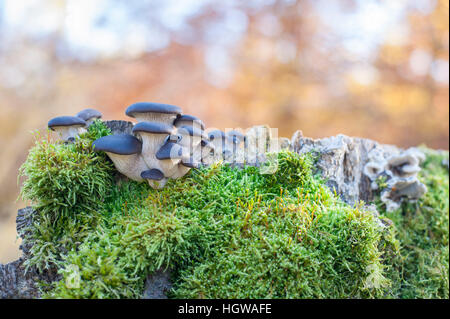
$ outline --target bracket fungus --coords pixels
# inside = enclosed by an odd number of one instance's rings
[[[411,153],[404,152],[396,156],[393,156],[387,160],[387,167],[388,171],[392,172],[395,176],[402,177],[406,177],[415,176],[420,170],[419,164],[419,160],[416,156]]]
[[[423,184],[419,182],[416,178],[412,177],[408,177],[406,178],[394,178],[388,181],[388,185],[385,190],[383,190],[380,197],[381,201],[385,203],[387,211],[392,211],[396,209],[400,208],[401,203],[402,199],[413,200],[417,200],[427,192],[427,187]]]
[[[123,134],[121,135],[111,135],[102,137],[94,141],[92,145],[94,146],[94,151],[104,151],[113,162],[118,171],[129,178],[136,181],[142,181],[141,172],[149,169],[141,156],[142,144],[137,138],[132,135]]]
[[[97,110],[91,108],[87,108],[77,113],[76,116],[84,120],[85,121],[87,126],[89,126],[97,119],[103,118],[102,117],[102,113]]]
[[[156,103],[144,102],[139,102],[131,105],[127,108],[125,112],[127,116],[135,118],[139,122],[156,122],[163,123],[169,125],[173,125],[174,121],[178,115],[182,113],[181,108],[173,105]]]
[[[78,117],[70,116],[60,116],[52,119],[48,122],[48,128],[54,131],[58,132],[62,140],[69,141],[74,141],[77,136],[82,132],[86,126],[86,122],[82,119]]]
[[[412,148],[393,155],[387,155],[377,148],[375,148],[368,153],[368,162],[364,165],[363,173],[368,177],[371,182],[371,188],[375,190],[379,188],[377,180],[382,177],[386,179],[386,185],[381,191],[380,199],[384,202],[388,211],[392,211],[400,207],[401,202],[406,199],[409,200],[415,200],[425,194],[427,190],[426,186],[419,181],[417,175],[421,169],[419,164],[425,160],[425,155],[416,148]]]
[[[369,162],[365,165],[363,170],[365,175],[368,176],[371,181],[375,181],[377,178],[384,170],[386,163],[385,161],[379,162],[372,161],[370,162]],[[371,188],[377,188],[376,184]]]

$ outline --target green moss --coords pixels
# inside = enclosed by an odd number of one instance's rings
[[[313,175],[313,157],[284,151],[276,155],[278,170],[273,174],[261,174],[257,167],[239,169],[220,164],[192,171],[182,179],[170,181],[163,190],[153,190],[146,184],[126,180],[113,184],[110,163],[104,156],[93,154],[88,141],[107,132],[98,124],[76,152],[97,158],[90,163],[106,169],[100,178],[105,189],[99,193],[85,192],[94,202],[88,210],[79,210],[60,199],[65,205],[46,204],[41,199],[50,194],[24,186],[24,195],[28,189],[39,210],[39,220],[33,224],[34,253],[38,256],[32,263],[47,268],[49,259],[58,269],[63,278],[44,291],[45,298],[140,298],[146,275],[160,269],[170,269],[174,287],[169,294],[172,298],[361,298],[448,297],[448,176],[437,164],[439,159],[430,155],[425,164],[422,177],[431,191],[417,204],[405,204],[404,211],[382,217],[387,227],[381,227],[376,217],[361,204],[353,207],[344,203],[326,187],[323,181]],[[47,174],[34,175],[34,185],[41,183],[52,190],[52,180],[59,180],[59,172],[44,165]],[[42,162],[34,160],[39,151],[31,152],[22,174],[36,173],[31,167]],[[75,154],[66,154],[62,162],[71,169],[80,163],[64,163],[75,160]],[[55,147],[75,152],[75,146],[49,143]],[[419,250],[408,248],[412,243],[427,253],[420,256]],[[37,149],[47,157],[46,146]],[[425,218],[417,217],[418,207]],[[83,198],[77,193],[77,201],[89,200]],[[424,233],[431,239],[425,244]]]
[[[63,254],[83,241],[84,237],[94,228],[100,218],[98,213],[105,199],[113,184],[112,174],[114,167],[104,154],[97,154],[92,151],[92,141],[101,136],[110,133],[100,120],[93,125],[74,143],[52,142],[48,133],[43,139],[37,132],[35,145],[30,151],[27,159],[20,169],[19,176],[27,177],[22,186],[21,193],[23,199],[32,201],[34,208],[39,212],[34,218],[33,227],[23,231],[31,231],[31,235],[24,239],[34,243],[31,249],[31,258],[26,260],[26,267],[37,266],[40,270],[47,269],[57,264]]]
[[[378,189],[382,190],[383,189],[387,187],[388,186],[387,181],[387,177],[385,176],[379,176],[375,181],[378,186]]]
[[[408,298],[449,298],[449,181],[448,170],[442,164],[443,159],[448,159],[448,152],[440,152],[423,149],[427,156],[418,178],[427,186],[428,192],[415,203],[405,203],[399,210],[388,213],[383,211],[383,205],[378,201],[379,211],[395,223],[395,235],[399,242],[399,253],[390,258],[391,268],[389,276],[394,280],[395,284],[392,293],[393,297]]]

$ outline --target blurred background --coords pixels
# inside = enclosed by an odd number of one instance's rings
[[[235,127],[246,128],[260,123],[278,128],[281,136],[290,137],[298,128],[308,137],[324,137],[341,133],[368,138],[405,147],[422,144],[435,148],[449,149],[449,0],[225,0],[20,0],[0,0],[0,262],[8,262],[19,256],[14,220],[17,208],[27,205],[18,199],[17,172],[33,142],[31,131],[36,129],[45,130],[47,121],[54,116],[73,115],[83,108],[92,107],[100,110],[106,119],[127,119],[123,112],[129,104],[139,101],[152,101],[179,105],[185,112],[202,118],[208,127],[224,128]]]

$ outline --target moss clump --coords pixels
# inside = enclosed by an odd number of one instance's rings
[[[392,295],[398,298],[449,298],[449,178],[447,168],[442,165],[442,161],[448,158],[448,152],[441,152],[423,149],[427,156],[418,178],[427,186],[428,192],[415,203],[404,203],[400,209],[393,212],[383,212],[383,204],[378,201],[379,211],[395,223],[395,235],[399,242],[399,254],[392,255],[389,275],[395,283]]]
[[[113,184],[112,174],[114,167],[104,154],[97,154],[92,151],[92,141],[111,132],[98,120],[74,143],[52,142],[49,135],[42,139],[37,133],[35,145],[30,151],[27,159],[20,169],[19,176],[27,177],[22,186],[21,193],[23,199],[32,201],[35,209],[39,212],[34,217],[33,226],[25,230],[32,233],[24,240],[33,243],[30,257],[26,262],[26,266],[36,266],[41,270],[56,265],[63,254],[83,241],[84,237],[95,227],[99,217],[98,212],[102,206],[106,196]]]
[[[384,276],[378,245],[381,235],[374,216],[360,207],[350,207],[339,200],[311,173],[312,158],[282,151],[278,156],[279,170],[273,175],[261,175],[256,167],[248,167],[242,170],[219,165],[191,172],[186,178],[170,182],[164,190],[154,191],[145,184],[126,182],[117,186],[105,202],[101,221],[78,248],[68,252],[60,272],[64,276],[44,297],[83,298],[97,298],[140,297],[146,275],[161,268],[170,268],[174,287],[169,296],[179,298],[294,298],[311,297],[324,298],[379,297],[389,282]],[[79,284],[71,285],[74,277]]]
[[[39,205],[39,197],[31,198],[38,202],[40,220],[60,216],[58,225],[40,222],[33,224],[35,245],[33,254],[41,252],[37,261],[56,260],[62,279],[54,283],[42,296],[49,298],[141,298],[146,276],[160,269],[170,269],[174,287],[168,295],[175,298],[355,298],[448,297],[448,194],[442,190],[448,183],[448,176],[432,163],[439,161],[430,156],[425,165],[422,177],[431,191],[417,204],[404,205],[404,212],[380,217],[387,226],[382,227],[379,220],[361,204],[351,207],[343,202],[325,186],[324,182],[313,174],[313,159],[311,155],[300,155],[283,150],[276,157],[278,169],[274,174],[261,174],[258,168],[250,167],[239,169],[220,164],[192,171],[182,179],[170,181],[163,190],[153,190],[147,184],[128,181],[113,184],[109,161],[103,157],[93,162],[109,167],[103,181],[108,187],[100,194],[89,194],[96,201],[89,211],[64,211],[65,207],[49,209]],[[423,226],[406,223],[412,207],[426,209],[426,218],[417,220]],[[52,226],[56,228],[57,236],[50,236],[50,247],[66,247],[54,257],[40,234],[51,231]],[[409,247],[410,240],[428,253],[423,259],[423,266],[417,263]],[[95,223],[80,225],[80,216],[95,216]],[[80,151],[93,156],[87,141]],[[432,237],[430,245],[422,242],[424,233]],[[81,237],[73,231],[80,227],[85,227]],[[40,162],[28,159],[29,165]],[[94,129],[99,135],[101,125]],[[424,272],[417,276],[418,267]],[[443,272],[436,271],[437,264]],[[395,226],[388,218],[394,219]],[[447,256],[443,250],[447,246]]]

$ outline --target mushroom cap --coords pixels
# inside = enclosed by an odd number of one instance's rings
[[[201,166],[198,164],[190,161],[188,162],[184,162],[182,160],[180,164],[186,167],[193,168],[198,168]]]
[[[157,180],[158,181],[163,179],[164,177],[164,176],[163,172],[157,169],[149,169],[151,170],[146,170],[142,172],[141,173],[141,177],[145,179]]]
[[[158,160],[173,159],[181,159],[183,154],[183,149],[180,145],[173,142],[167,141],[156,153],[156,157]]]
[[[84,120],[85,121],[87,121],[93,118],[100,118],[102,117],[102,113],[96,110],[91,108],[87,108],[77,113],[76,116]]]
[[[138,132],[143,132],[157,134],[171,134],[175,131],[173,126],[162,123],[154,122],[148,122],[144,121],[144,122],[137,123],[133,128],[132,131],[133,133]]]
[[[206,139],[208,138],[204,131],[195,127],[186,125],[185,125],[178,128],[178,133],[181,133],[182,135],[186,135],[202,137],[202,139]]]
[[[78,117],[74,116],[59,116],[61,117],[56,117],[52,119],[48,122],[48,127],[53,130],[54,127],[58,127],[79,126],[86,126],[86,122],[82,119]]]
[[[222,138],[223,140],[226,136],[224,132],[220,130],[214,130],[210,132],[209,132],[208,136],[210,140],[213,140],[217,138]]]
[[[138,139],[132,135],[126,134],[122,134],[120,135],[110,135],[102,137],[94,141],[92,145],[94,146],[94,151],[103,151],[121,155],[126,155],[137,154],[141,152],[142,146],[142,142]]]
[[[200,126],[203,130],[205,127],[205,126],[203,122],[198,118],[192,115],[185,114],[181,115],[179,114],[175,120],[174,123],[175,127],[179,122],[190,122],[195,123],[193,122],[200,124]]]
[[[136,113],[154,113],[175,114],[181,114],[182,112],[181,108],[178,107],[173,105],[156,103],[144,102],[139,102],[131,105],[127,108],[125,113],[127,116],[134,117]]]

